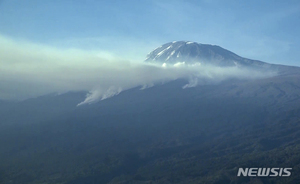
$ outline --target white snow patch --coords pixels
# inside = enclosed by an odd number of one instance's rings
[[[188,42],[185,44],[193,44],[195,42]]]
[[[165,51],[166,50],[163,50],[156,55],[158,56],[162,55]]]
[[[168,56],[166,60],[168,60],[175,52],[176,51],[172,51],[170,55]]]
[[[176,50],[172,51],[170,55],[172,56],[175,52],[175,51]]]
[[[161,48],[163,46],[160,46],[155,49],[154,50]]]
[[[170,46],[165,49],[166,50],[170,49],[172,46],[171,44]]]
[[[162,55],[164,52],[172,47],[172,45],[170,45],[170,46],[166,48],[160,52],[159,52],[155,58]]]

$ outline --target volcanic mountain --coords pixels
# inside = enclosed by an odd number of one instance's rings
[[[249,67],[257,69],[268,69],[278,71],[279,74],[284,74],[299,73],[299,67],[295,67],[289,66],[272,64],[256,60],[245,58],[238,55],[217,45],[201,44],[196,42],[184,41],[174,41],[162,45],[157,48],[151,52],[147,55],[146,62],[156,62],[161,63],[174,64],[178,62],[184,62],[187,64],[199,63],[213,65],[223,67],[230,67],[234,66],[241,67]]]
[[[182,41],[175,41],[164,44],[148,54],[146,61],[151,62],[156,62],[158,61],[168,63],[175,63],[179,61],[189,63],[197,62],[210,64],[222,66],[251,65],[256,65],[260,66],[264,65],[268,65],[267,63],[255,60],[248,59],[241,57],[234,53],[223,48],[219,46],[206,44],[202,44],[194,42]]]

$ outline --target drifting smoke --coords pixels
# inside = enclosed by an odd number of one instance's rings
[[[200,84],[203,79],[207,81],[221,81],[229,78],[250,79],[269,77],[275,74],[271,72],[262,72],[234,67],[223,68],[212,66],[202,66],[198,63],[191,65],[185,64],[184,62],[171,65],[165,64],[149,64],[142,62],[138,63],[120,59],[107,52],[91,51],[86,51],[75,49],[67,49],[63,50],[25,42],[16,41],[0,36],[0,42],[2,43],[0,47],[0,99],[25,99],[51,93],[64,93],[70,91],[90,91],[87,95],[86,99],[78,105],[91,103],[100,100],[106,99],[118,94],[122,91],[139,86],[144,89],[154,86],[155,84],[162,83],[181,78],[186,79],[188,84],[182,88],[194,87]]]

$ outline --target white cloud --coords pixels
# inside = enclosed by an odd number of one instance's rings
[[[270,76],[273,73],[262,73],[233,67],[229,68],[224,68],[209,66],[203,66],[199,64],[192,65],[188,65],[182,62],[174,65],[160,64],[149,64],[142,62],[131,62],[127,60],[117,59],[113,53],[108,53],[100,51],[85,51],[77,49],[68,49],[62,50],[51,47],[25,42],[12,40],[0,35],[0,72],[0,99],[24,99],[38,96],[50,93],[63,93],[69,91],[90,91],[85,100],[80,105],[93,102],[111,97],[118,94],[122,91],[139,86],[143,89],[150,87],[158,83],[162,83],[180,78],[188,79],[190,83],[184,87],[192,87],[201,84],[202,79],[214,81],[219,81],[233,77],[238,78],[253,78]]]

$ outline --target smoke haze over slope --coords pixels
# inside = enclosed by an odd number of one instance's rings
[[[200,64],[188,65],[184,63],[177,63],[173,65],[167,64],[152,64],[141,62],[133,62],[115,57],[113,54],[101,51],[88,51],[76,49],[59,49],[43,45],[22,41],[12,40],[0,35],[1,46],[0,47],[0,99],[25,99],[51,93],[62,93],[70,91],[90,91],[85,101],[80,104],[90,103],[99,100],[108,98],[121,92],[121,91],[140,86],[142,89],[173,80],[181,78],[186,79],[188,84],[183,87],[193,87],[201,83],[202,80],[216,82],[231,78],[246,79],[251,79],[274,76],[275,72],[261,72],[243,68],[231,67],[222,68],[215,66],[203,66]]]

